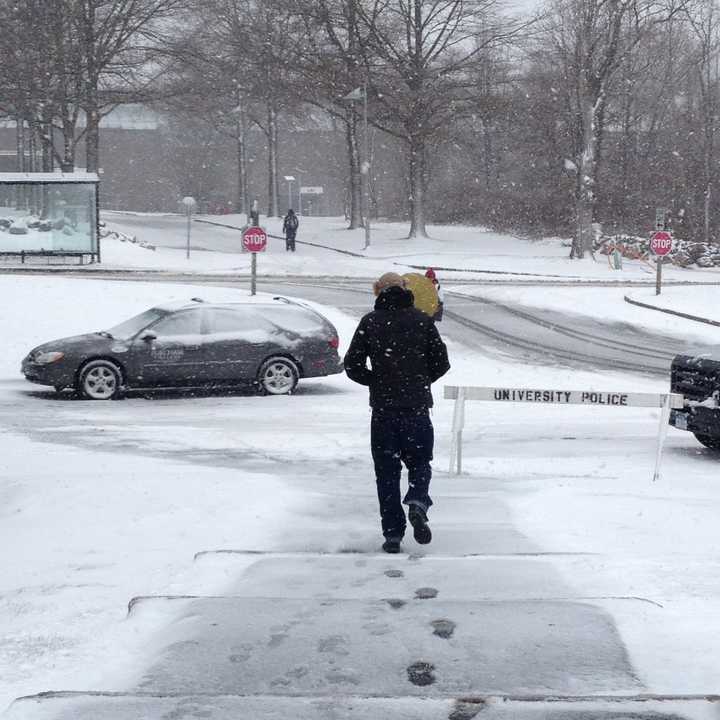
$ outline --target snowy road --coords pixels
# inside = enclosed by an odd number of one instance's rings
[[[448,291],[446,301],[445,318],[439,328],[444,335],[482,352],[491,352],[499,359],[580,369],[611,369],[667,377],[672,358],[679,353],[697,354],[708,351],[709,346],[644,331],[622,323],[604,323],[579,315],[571,315],[549,310],[539,311],[460,294]],[[284,282],[274,281],[258,286],[266,292],[286,293],[324,304],[336,306],[354,315],[361,315],[373,305],[372,293],[356,284]]]

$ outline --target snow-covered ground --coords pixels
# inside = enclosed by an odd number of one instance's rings
[[[622,270],[611,270],[603,256],[597,262],[569,260],[567,244],[557,238],[533,241],[472,226],[429,226],[430,238],[407,240],[407,224],[382,222],[373,225],[371,247],[364,251],[364,229],[348,230],[344,218],[301,217],[297,253],[286,253],[283,239],[270,238],[267,251],[259,257],[259,272],[274,275],[316,275],[330,273],[350,277],[375,277],[392,266],[406,272],[412,265],[452,268],[448,276],[490,280],[509,275],[517,279],[544,278],[548,280],[598,280],[610,282],[653,281],[654,271],[646,262],[626,260]],[[196,272],[249,272],[250,256],[241,252],[240,231],[198,222],[192,223],[191,246],[206,248],[191,251],[190,260],[185,257],[186,230],[183,218],[168,215],[148,216],[107,212],[103,216],[110,229],[116,229],[158,247],[154,251],[107,237],[102,244],[103,266]],[[720,270],[683,269],[667,267],[664,272],[666,280],[720,281]],[[246,219],[241,214],[201,218],[216,223],[241,227]],[[271,235],[282,237],[282,220],[275,218],[262,218],[261,223]],[[302,243],[313,243],[355,254],[347,255]]]
[[[720,345],[720,328],[634,305],[625,301],[626,296],[646,304],[713,320],[720,321],[720,285],[706,286],[671,286],[663,288],[661,295],[656,297],[654,288],[598,287],[518,286],[506,287],[467,285],[454,285],[446,304],[447,309],[452,309],[454,293],[484,298],[501,303],[526,307],[552,310],[594,318],[600,321],[623,323],[631,327],[716,345]]]
[[[376,551],[380,540],[369,457],[366,391],[339,376],[304,382],[294,397],[223,396],[132,398],[120,402],[90,403],[59,399],[19,379],[19,360],[33,345],[52,338],[108,326],[154,303],[198,294],[194,286],[46,277],[0,277],[0,295],[6,298],[0,318],[5,351],[0,358],[0,418],[3,428],[0,452],[0,678],[0,707],[19,695],[46,690],[123,689],[158,649],[153,612],[125,618],[125,606],[132,595],[197,593],[210,596],[237,582],[243,564],[192,564],[193,552],[217,547],[274,550],[296,547]],[[655,409],[557,407],[469,404],[465,437],[465,476],[447,475],[452,404],[441,399],[444,383],[664,392],[667,381],[528,366],[490,358],[450,344],[452,371],[436,386],[435,540],[429,552],[460,554],[478,549],[478,538],[463,532],[479,506],[501,507],[511,534],[543,552],[592,553],[545,560],[579,598],[592,598],[615,619],[643,686],[652,692],[715,692],[720,653],[715,640],[720,630],[717,515],[720,508],[717,459],[686,434],[670,429],[661,482],[651,482],[659,415]],[[343,352],[356,321],[329,307],[325,312],[338,328]],[[238,297],[239,290],[202,289],[208,299]],[[503,552],[504,532],[498,516],[488,526],[497,528],[496,552]]]
[[[660,295],[656,295],[654,290],[634,290],[628,294],[628,298],[656,307],[674,311],[701,318],[709,319],[720,324],[720,286],[697,286],[695,287],[667,287],[662,290]],[[693,323],[685,323],[686,327],[690,326],[694,333],[698,326]],[[720,330],[714,328],[715,337],[720,336]]]

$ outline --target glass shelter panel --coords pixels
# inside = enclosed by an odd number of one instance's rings
[[[0,253],[69,253],[96,254],[98,249],[97,226],[96,184],[79,182],[21,183],[0,181]]]

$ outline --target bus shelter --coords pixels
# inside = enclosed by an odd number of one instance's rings
[[[86,260],[100,262],[99,217],[98,195],[99,177],[94,173],[0,173],[0,256],[19,256],[23,264],[27,258],[40,257],[78,258],[81,264]]]

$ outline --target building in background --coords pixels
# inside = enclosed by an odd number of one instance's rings
[[[202,212],[219,213],[236,211],[238,172],[234,141],[192,118],[154,110],[146,106],[129,104],[120,106],[106,116],[101,123],[100,144],[101,208],[147,212],[178,212],[178,201],[187,194],[197,198]],[[315,128],[281,127],[279,135],[280,207],[283,215],[289,202],[304,214],[340,216],[346,214],[348,201],[347,174],[348,165],[344,131],[330,123]],[[380,132],[373,132],[373,170],[371,176],[372,216],[402,217],[407,194],[404,181],[404,158],[396,140]],[[267,145],[262,130],[252,128],[247,138],[248,189],[251,200],[257,198],[263,213],[267,207]],[[18,170],[15,122],[3,119],[0,123],[0,171],[11,172]],[[84,169],[84,147],[80,142],[77,149],[76,170]],[[304,195],[300,206],[300,187],[314,188],[315,192]],[[283,179],[284,174],[295,177],[296,181],[290,189]]]

